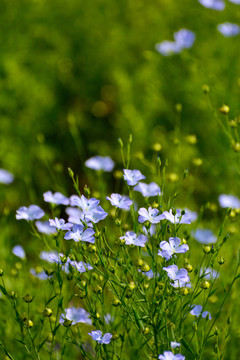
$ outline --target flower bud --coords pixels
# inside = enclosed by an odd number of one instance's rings
[[[53,311],[51,311],[53,310],[49,308],[45,308],[43,312],[44,317],[51,317]]]
[[[177,103],[175,106],[175,109],[177,113],[181,113],[182,111],[182,104],[181,103]]]
[[[73,179],[74,177],[74,173],[70,167],[68,169],[69,176]]]
[[[220,257],[218,260],[219,265],[223,265],[225,261],[224,257]]]
[[[179,180],[179,176],[175,173],[172,173],[168,174],[168,180],[171,182],[177,182]]]
[[[100,319],[100,317],[101,317],[99,313],[97,311],[96,316],[97,317],[95,318]]]
[[[238,124],[237,119],[233,119],[235,120],[230,120],[229,122],[229,126],[233,128],[237,128]]]
[[[17,294],[13,291],[11,291],[9,295],[11,299],[15,300],[17,298]]]
[[[103,290],[101,286],[98,285],[93,289],[95,293],[100,294],[104,291]]]
[[[238,142],[236,142],[233,146],[233,150],[236,152],[240,152],[240,143]]]
[[[31,303],[33,300],[33,296],[29,294],[26,294],[23,298],[23,300],[27,303]]]
[[[182,216],[185,215],[185,210],[182,210],[181,213]]]
[[[150,330],[148,327],[145,327],[142,331],[143,334],[145,335],[149,334]]]
[[[141,267],[141,270],[144,272],[148,272],[150,270],[150,266],[148,264],[144,263]]]
[[[195,134],[191,134],[186,136],[186,140],[189,144],[194,145],[197,143],[197,138]]]
[[[198,328],[198,326],[196,322],[193,322],[192,327],[193,331],[196,332]]]
[[[200,158],[194,158],[192,161],[193,165],[197,166],[201,166],[203,164],[203,160]]]
[[[28,328],[32,328],[33,327],[33,323],[32,320],[28,319],[30,320],[26,320],[25,322],[25,326]]]
[[[61,263],[64,264],[67,262],[67,258],[64,254],[63,256],[60,256]]]
[[[193,271],[193,266],[190,264],[186,264],[184,267],[189,273]]]
[[[4,273],[3,269],[0,269],[0,276],[1,278],[4,274]]]
[[[71,261],[75,261],[76,259],[75,255],[71,253],[68,255],[68,256]]]
[[[219,336],[220,332],[218,328],[217,327],[216,325],[214,328],[214,334],[215,336]]]
[[[120,219],[116,219],[115,221],[115,225],[119,227],[122,225],[122,221]]]
[[[208,94],[210,91],[210,89],[208,85],[206,84],[205,83],[202,87],[202,90],[204,94]]]
[[[185,287],[183,287],[180,289],[180,293],[185,296],[186,295],[190,294],[189,293],[189,288]]]
[[[119,299],[115,298],[114,297],[112,304],[112,305],[117,307],[118,306],[119,306],[121,302],[120,301]]]
[[[129,284],[129,288],[130,290],[134,290],[136,287],[135,283],[134,282],[130,282]]]
[[[70,327],[72,323],[72,321],[67,319],[65,319],[63,323],[64,326],[66,327]]]
[[[221,105],[223,106],[219,108],[219,110],[222,114],[227,115],[229,113],[230,109],[230,107],[226,105]]]
[[[175,216],[176,214],[176,209],[173,209],[172,211],[172,215]]]
[[[210,285],[210,284],[207,280],[203,280],[205,281],[201,282],[200,287],[205,290],[208,289],[209,289]]]
[[[162,147],[163,146],[159,143],[154,143],[152,147],[153,150],[157,152],[160,151],[161,151]]]
[[[111,340],[116,340],[120,337],[119,336],[116,332],[114,335],[113,333]]]
[[[207,254],[211,252],[211,246],[209,245],[204,245],[203,247],[203,251],[206,255]]]
[[[121,179],[123,176],[123,172],[120,170],[116,170],[115,172],[114,170],[113,176],[117,179]]]
[[[89,187],[86,185],[84,187],[84,194],[88,197],[90,197],[91,192]]]

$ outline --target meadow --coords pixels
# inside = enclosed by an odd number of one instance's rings
[[[2,0],[0,6],[0,216],[1,231],[0,294],[0,358],[16,360],[31,359],[151,359],[170,360],[237,359],[240,355],[239,277],[240,155],[240,110],[239,106],[240,76],[239,68],[240,0],[158,0],[154,2],[130,0],[113,1],[95,0],[91,2],[47,0]]]

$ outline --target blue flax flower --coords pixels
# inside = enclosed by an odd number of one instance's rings
[[[158,223],[162,220],[165,219],[165,216],[162,214],[159,215],[159,210],[154,208],[153,210],[152,207],[149,207],[148,210],[144,208],[140,208],[138,212],[140,216],[138,218],[138,222],[140,223],[144,223],[142,222],[148,221],[153,224],[157,224]]]
[[[220,206],[223,208],[231,208],[233,209],[240,208],[240,199],[237,197],[232,195],[222,194],[218,197],[218,198]]]
[[[75,224],[70,231],[67,232],[64,238],[64,239],[69,240],[74,240],[75,242],[82,241],[92,243],[96,242],[95,241],[94,235],[95,231],[94,230],[90,228],[84,229],[85,228],[81,225],[79,225]]]
[[[99,204],[100,201],[94,198],[88,199],[83,195],[80,197],[74,195],[70,197],[70,200],[71,206],[77,206],[81,209],[83,213],[83,217],[86,222],[90,221],[94,223],[98,223],[101,219],[102,220],[108,215]]]
[[[225,9],[225,5],[224,1],[220,0],[199,0],[199,3],[205,7],[211,9],[219,11],[221,11]]]
[[[191,315],[199,317],[201,315],[202,318],[206,318],[208,316],[209,321],[210,320],[212,319],[211,314],[207,311],[202,312],[203,308],[201,305],[192,305],[193,307],[191,311],[190,312]]]
[[[15,246],[14,246],[12,250],[13,254],[22,259],[25,259],[26,255],[25,256],[25,252],[22,246],[21,245],[17,245]]]
[[[240,0],[229,0],[230,2],[236,4],[240,4]]]
[[[186,244],[182,244],[181,246],[181,240],[177,237],[171,237],[170,239],[169,237],[169,242],[165,241],[162,241],[160,244],[160,248],[163,250],[159,250],[158,255],[165,258],[167,260],[171,259],[174,254],[180,253],[184,253],[188,251],[189,250],[189,246]]]
[[[180,30],[174,33],[174,39],[176,43],[179,47],[181,49],[188,49],[192,47],[195,41],[196,36],[195,33],[189,30],[185,29],[180,29]]]
[[[54,220],[53,219],[49,219],[49,223],[51,227],[54,227],[59,230],[70,230],[72,228],[73,224],[71,223],[65,223],[65,220],[63,219],[58,219],[56,216]]]
[[[106,196],[108,197],[105,198],[111,202],[112,206],[114,206],[121,209],[128,210],[130,209],[130,207],[132,204],[133,203],[128,196],[122,195],[115,193],[111,194],[111,197]]]
[[[172,209],[170,209],[168,213],[168,211],[164,211],[162,215],[163,217],[163,219],[165,219],[169,221],[174,224],[191,224],[191,218],[189,214],[187,213],[186,212],[183,216],[181,213],[181,210],[179,209],[176,210],[176,215],[173,215],[172,213]]]
[[[189,278],[187,270],[182,268],[180,269],[178,269],[177,265],[171,265],[167,267],[163,267],[163,270],[167,271],[168,276],[172,281],[173,279],[173,283],[171,283],[172,286],[176,288],[179,287],[191,287],[190,282],[190,278]]]
[[[144,182],[139,182],[139,184],[134,187],[134,190],[139,192],[145,197],[150,197],[154,196],[161,195],[160,187],[154,182],[149,183],[151,184],[142,183]]]
[[[78,271],[78,272],[83,273],[87,271],[87,270],[91,270],[94,268],[91,265],[82,261],[78,262],[77,261],[73,261],[68,258],[66,264],[64,266],[64,271],[67,273],[69,273],[69,265],[70,265]]]
[[[155,45],[156,50],[164,56],[168,56],[180,53],[182,50],[191,48],[193,45],[195,41],[196,36],[195,33],[190,30],[186,29],[180,29],[180,30],[174,33],[174,40],[176,41],[167,41],[167,40],[157,44]]]
[[[85,162],[85,165],[89,168],[95,170],[102,170],[107,172],[111,172],[113,169],[115,164],[114,163],[112,159],[108,156],[94,156],[96,157],[92,157]]]
[[[145,176],[138,170],[134,170],[124,169],[124,176],[123,174],[124,180],[126,180],[128,185],[130,186],[134,186],[141,180],[145,179]]]
[[[207,229],[197,229],[196,231],[191,233],[191,234],[199,243],[203,244],[207,244],[216,243],[217,239],[217,238],[211,230]]]
[[[42,251],[39,256],[41,259],[50,263],[60,263],[61,260],[60,259],[61,256],[65,256],[64,255],[60,253],[59,252],[59,255],[57,251],[52,251],[48,252],[46,251]]]
[[[220,24],[217,27],[218,31],[224,36],[227,37],[233,37],[239,34],[240,33],[240,29],[239,25],[233,23],[227,22]]]
[[[0,169],[0,183],[7,184],[9,184],[13,182],[14,181],[14,177],[11,173],[4,169]]]
[[[92,333],[88,333],[93,339],[94,340],[98,342],[100,344],[109,344],[111,341],[112,335],[109,333],[105,333],[107,334],[102,335],[102,331],[98,330],[94,331],[90,332]]]
[[[181,49],[178,44],[173,41],[172,41],[165,40],[160,43],[157,43],[155,46],[155,48],[161,55],[166,56],[170,56],[174,54],[177,54],[181,52]]]
[[[189,210],[189,209],[186,208],[184,209],[186,213],[190,216],[191,220],[191,222],[193,222],[197,220],[198,216],[197,212]]]
[[[176,354],[176,355],[174,354],[170,351],[164,351],[163,355],[159,355],[158,359],[161,360],[185,360],[185,357],[184,356],[180,354]]]
[[[177,342],[173,341],[172,341],[170,345],[172,349],[174,349],[181,346],[181,344]]]
[[[36,277],[41,280],[46,280],[50,277],[52,276],[48,276],[44,271],[39,271],[41,272],[34,270],[36,269],[31,268],[30,271],[31,274],[35,277]]]
[[[35,205],[30,205],[28,208],[24,206],[19,208],[16,213],[16,218],[17,220],[24,219],[28,221],[30,221],[42,218],[45,214],[45,213],[39,206]]]
[[[133,245],[137,246],[144,247],[147,240],[147,237],[141,234],[138,237],[137,234],[131,231],[129,231],[125,234],[126,235],[119,238],[125,240],[125,244],[128,245]]]
[[[213,280],[218,278],[219,276],[219,272],[218,272],[212,268],[208,268],[210,267],[202,269],[200,269],[200,276],[202,276],[207,280]]]
[[[59,205],[61,204],[64,205],[69,205],[69,199],[65,196],[59,192],[55,192],[54,194],[50,191],[48,191],[43,194],[44,200],[46,202]]]
[[[72,325],[74,325],[78,323],[85,323],[91,325],[92,325],[92,322],[90,318],[90,314],[84,309],[82,308],[78,308],[73,307],[65,309],[65,314],[61,314],[59,321],[62,325],[63,324],[65,319],[72,321]]]
[[[49,221],[36,221],[35,224],[39,232],[47,235],[56,234],[56,229],[54,229],[51,225],[50,227]]]

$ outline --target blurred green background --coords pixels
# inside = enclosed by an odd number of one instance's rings
[[[228,121],[239,116],[240,74],[239,37],[225,38],[217,31],[217,24],[228,21],[240,24],[240,6],[226,2],[226,9],[222,12],[206,9],[195,0],[154,0],[118,0],[67,1],[53,0],[0,0],[0,168],[5,168],[15,175],[15,182],[9,186],[0,184],[1,238],[6,247],[19,242],[19,232],[27,234],[28,224],[16,224],[15,211],[20,206],[35,203],[43,207],[42,193],[48,190],[61,191],[66,195],[73,194],[73,187],[66,170],[70,166],[78,176],[81,186],[88,182],[84,160],[95,155],[110,155],[117,164],[117,168],[122,169],[118,138],[122,138],[125,144],[131,133],[133,139],[131,168],[138,168],[151,180],[147,163],[159,155],[164,163],[168,159],[167,177],[170,182],[177,183],[186,168],[190,174],[184,186],[186,192],[180,200],[180,205],[196,210],[208,202],[210,209],[214,210],[218,195],[223,192],[239,195],[239,153],[233,151],[231,143],[221,127],[221,121],[227,127]],[[164,57],[155,50],[155,44],[167,39],[172,40],[174,31],[185,28],[196,32],[196,41],[193,48],[174,56]],[[224,103],[230,106],[229,118],[219,113],[219,109]],[[202,89],[204,83],[210,87],[209,99]],[[218,212],[212,212],[211,216],[218,226]],[[110,178],[113,189],[115,180]]]
[[[2,0],[0,6],[1,27],[0,48],[0,165],[16,175],[15,189],[6,194],[8,204],[13,203],[15,207],[24,202],[33,201],[45,190],[56,187],[52,180],[58,178],[57,188],[70,186],[66,179],[59,180],[58,174],[65,173],[68,165],[80,174],[86,157],[97,154],[110,155],[119,160],[118,137],[125,139],[132,133],[134,141],[134,149],[151,157],[151,146],[157,141],[163,145],[161,156],[171,159],[174,153],[179,152],[179,147],[174,140],[188,134],[196,134],[198,140],[194,151],[196,156],[202,158],[204,163],[200,174],[205,177],[206,186],[202,191],[207,195],[225,190],[226,184],[237,192],[238,186],[234,178],[236,170],[229,162],[232,151],[202,91],[202,84],[209,84],[211,101],[217,110],[225,102],[231,107],[231,118],[239,114],[239,37],[225,39],[216,29],[217,24],[227,21],[240,22],[240,7],[230,3],[226,3],[226,10],[222,12],[206,9],[196,1],[186,0],[177,3],[171,0],[147,1],[123,1],[115,2],[103,0],[84,2],[71,0],[67,2],[36,0],[8,1]],[[172,40],[173,32],[185,27],[196,33],[196,41],[192,49],[183,51],[180,55],[164,57],[155,50],[155,44],[166,39]],[[178,134],[174,133],[179,118],[175,110],[176,103],[183,104]],[[216,178],[222,178],[216,185]]]

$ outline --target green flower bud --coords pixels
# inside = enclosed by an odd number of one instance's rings
[[[65,319],[63,323],[64,326],[66,327],[70,327],[72,325],[72,321],[67,319]]]
[[[23,300],[27,303],[31,303],[33,301],[34,297],[32,295],[28,294],[26,294],[23,298]]]
[[[52,311],[53,313],[52,309],[49,308],[45,308],[43,312],[44,317],[51,317],[52,315]]]

